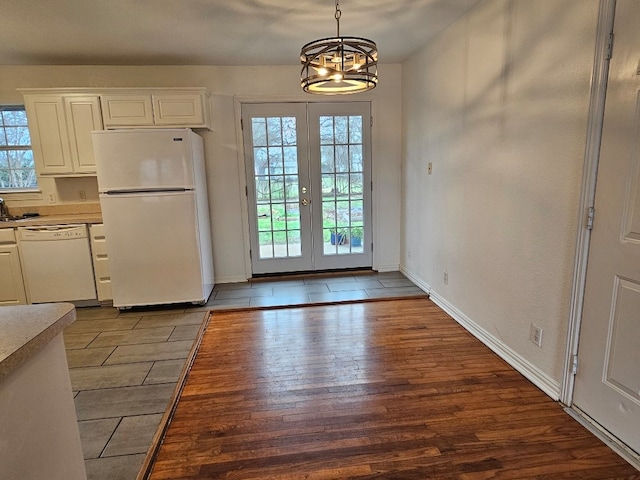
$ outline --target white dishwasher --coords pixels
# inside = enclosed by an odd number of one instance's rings
[[[18,227],[19,247],[27,296],[29,303],[37,303],[71,301],[78,302],[97,299],[87,228],[85,224]]]

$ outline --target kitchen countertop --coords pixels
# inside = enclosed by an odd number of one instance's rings
[[[102,215],[99,213],[83,213],[79,214],[69,214],[43,215],[36,217],[31,217],[14,221],[0,222],[0,228],[14,228],[24,226],[41,226],[54,225],[77,224],[87,223],[86,224],[102,223]]]
[[[0,330],[2,334],[0,338],[0,380],[4,379],[19,366],[35,355],[56,336],[63,332],[64,328],[75,320],[75,306],[70,303],[50,303],[44,304],[0,307]]]

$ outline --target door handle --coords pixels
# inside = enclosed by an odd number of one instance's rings
[[[303,197],[302,202],[301,200],[302,205],[306,206],[310,203],[308,199],[304,198]]]

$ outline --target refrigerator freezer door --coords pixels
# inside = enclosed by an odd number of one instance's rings
[[[176,189],[183,188],[192,190],[195,186],[191,143],[195,134],[187,129],[174,129],[152,130],[137,129],[130,130],[97,131],[92,133],[94,153],[96,160],[99,192],[105,192],[115,190]]]
[[[196,209],[195,191],[161,193],[106,195],[101,195],[102,214],[104,219],[106,244],[109,261],[114,307],[122,307],[189,302],[196,303],[205,302],[210,293],[204,284]]]

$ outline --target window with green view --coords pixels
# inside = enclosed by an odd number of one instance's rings
[[[16,191],[34,189],[38,187],[31,143],[25,110],[23,106],[0,106],[0,191]]]

